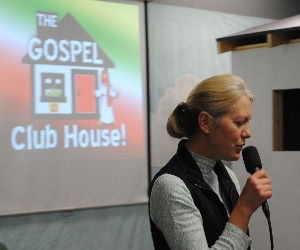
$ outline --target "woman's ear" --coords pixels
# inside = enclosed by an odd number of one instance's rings
[[[208,135],[210,133],[211,123],[211,118],[209,114],[207,112],[203,111],[199,113],[198,120],[200,129],[203,133]]]

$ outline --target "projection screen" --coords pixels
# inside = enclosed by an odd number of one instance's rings
[[[0,90],[0,139],[1,143],[0,156],[0,216],[7,215],[122,205],[143,203],[147,201],[148,175],[148,142],[147,99],[144,3],[140,1],[54,0],[29,0],[25,1],[9,0],[1,0],[0,17],[1,28],[0,33]]]

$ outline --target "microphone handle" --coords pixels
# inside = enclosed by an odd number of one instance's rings
[[[266,201],[262,203],[262,209],[267,219],[270,219],[270,212],[269,207],[267,201]],[[249,170],[249,172],[251,175],[255,173],[257,171],[261,169],[261,166],[257,166],[252,168]]]
[[[267,201],[264,201],[262,204],[262,209],[267,219],[270,219],[270,212],[269,207]],[[257,171],[261,169],[261,166],[254,166],[256,167],[252,167],[249,171],[249,173],[252,175],[253,174]]]

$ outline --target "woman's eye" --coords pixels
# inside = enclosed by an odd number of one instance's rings
[[[243,122],[235,122],[235,124],[239,127],[243,125],[245,123]]]

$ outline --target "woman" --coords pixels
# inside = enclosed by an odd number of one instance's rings
[[[215,76],[202,81],[192,90],[185,103],[180,103],[171,114],[167,123],[167,131],[171,137],[182,139],[179,143],[177,152],[152,180],[150,187],[149,212],[151,228],[155,249],[174,249],[178,250],[201,249],[250,249],[251,240],[247,234],[250,217],[263,202],[271,197],[272,191],[269,177],[264,170],[260,170],[249,177],[241,194],[239,184],[236,175],[228,167],[224,166],[221,160],[230,161],[238,160],[246,140],[251,136],[249,125],[252,113],[252,104],[254,97],[240,77],[228,74]]]

